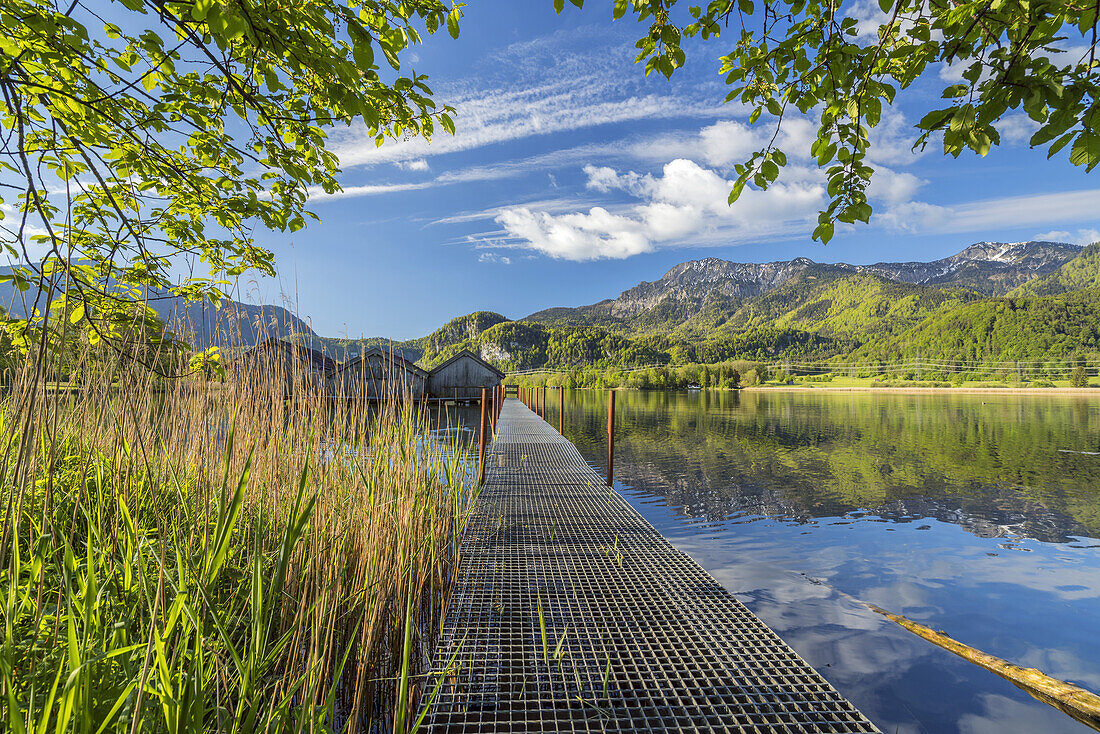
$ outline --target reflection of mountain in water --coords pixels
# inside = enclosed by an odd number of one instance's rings
[[[1086,527],[1067,514],[1049,509],[1040,503],[1021,498],[1014,487],[991,487],[984,507],[955,496],[898,498],[876,507],[860,508],[829,500],[824,500],[803,504],[761,484],[749,482],[730,482],[712,487],[701,473],[689,476],[655,466],[633,463],[620,470],[618,480],[642,493],[663,498],[683,516],[703,521],[716,522],[744,516],[760,516],[805,523],[828,517],[874,518],[896,523],[907,523],[930,518],[959,526],[976,536],[984,538],[1025,537],[1052,543],[1070,542],[1074,537],[1090,534]]]
[[[1091,449],[1100,438],[1100,407],[1093,402],[1057,398],[984,400],[974,396],[933,396],[764,393],[700,396],[621,392],[621,424],[617,431],[617,478],[643,492],[660,497],[689,517],[715,521],[743,515],[767,516],[805,523],[824,517],[873,517],[893,523],[932,518],[960,526],[979,537],[1023,536],[1046,542],[1066,542],[1075,536],[1100,537],[1100,458],[1059,451],[1065,448]],[[582,425],[571,435],[590,457],[602,455],[602,411],[594,396],[578,396],[587,413]]]

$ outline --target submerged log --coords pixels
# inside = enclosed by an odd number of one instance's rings
[[[1100,731],[1100,696],[1080,687],[1051,677],[1036,668],[1025,668],[956,641],[944,633],[935,631],[903,616],[891,613],[872,604],[865,603],[869,608],[928,641],[1002,677],[1038,700],[1048,704],[1095,730]]]

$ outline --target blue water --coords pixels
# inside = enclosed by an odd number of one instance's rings
[[[1100,400],[1056,397],[900,395],[747,391],[743,394],[619,392],[617,399],[616,486],[645,517],[735,594],[886,732],[1078,732],[1090,730],[1000,678],[917,637],[865,607],[860,600],[909,617],[979,649],[1100,692],[1100,454]],[[604,469],[606,396],[590,390],[569,393],[564,431],[594,466]]]

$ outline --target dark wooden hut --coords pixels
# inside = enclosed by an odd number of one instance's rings
[[[301,344],[291,343],[278,338],[271,338],[257,344],[229,364],[230,368],[238,377],[260,385],[268,381],[281,384],[288,392],[295,387],[308,385],[321,392],[327,392],[328,383],[338,366],[336,361],[320,352]]]
[[[498,386],[505,377],[504,373],[471,352],[464,350],[431,370],[428,379],[428,390],[430,395],[437,398],[456,398],[461,399],[480,398],[482,389]]]
[[[372,399],[421,399],[425,397],[428,372],[424,370],[395,352],[375,345],[358,356],[342,364],[336,372],[333,383],[335,393],[343,396]]]

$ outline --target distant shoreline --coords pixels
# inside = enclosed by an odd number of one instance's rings
[[[1100,389],[1096,388],[1045,387],[1029,388],[928,387],[848,386],[768,385],[743,387],[740,390],[761,392],[774,391],[807,392],[866,392],[916,394],[969,394],[992,395],[1042,395],[1059,396],[1100,397]]]

